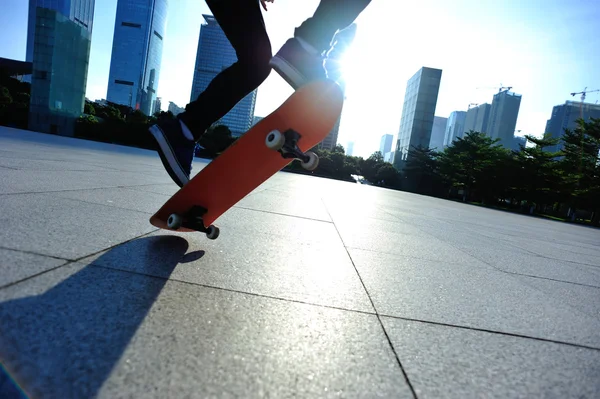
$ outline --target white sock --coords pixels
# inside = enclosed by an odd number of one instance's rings
[[[194,138],[191,132],[188,127],[184,124],[182,120],[179,120],[184,135],[188,140],[193,141],[194,139]]]
[[[319,51],[309,43],[300,37],[296,37],[296,38],[303,48],[308,52],[314,55],[318,55],[319,53]]]

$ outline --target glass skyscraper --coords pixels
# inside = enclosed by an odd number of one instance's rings
[[[81,26],[91,34],[92,32],[95,0],[29,0],[28,26],[27,35],[26,62],[33,62],[36,21],[36,8],[39,7],[54,10]]]
[[[210,15],[202,15],[207,23],[201,25],[193,80],[190,101],[196,100],[200,93],[204,91],[217,74],[237,61],[236,53],[215,18]],[[238,137],[242,135],[252,126],[256,99],[257,90],[254,90],[245,97],[216,123],[228,126],[234,137]]]
[[[32,62],[31,91],[28,126],[30,130],[72,136],[77,118],[82,114],[84,108],[91,40],[94,5],[94,0],[50,1],[30,1],[26,58]]]
[[[423,67],[418,72],[409,79],[405,94],[400,126],[396,149],[396,153],[394,159],[394,166],[398,169],[402,170],[407,159],[409,150],[413,147],[429,148],[430,141],[442,72],[443,70]]]
[[[129,106],[134,109],[138,109],[149,116],[153,110],[159,80],[164,38],[166,29],[168,5],[168,0],[118,0],[107,94],[106,101]]]

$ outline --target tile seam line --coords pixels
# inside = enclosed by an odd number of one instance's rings
[[[323,204],[330,217],[342,244],[360,282],[371,304],[383,333],[392,352],[403,376],[406,384],[407,384],[414,398],[417,399],[417,395],[415,390],[402,363],[396,350],[384,325],[380,315],[368,290],[360,274],[352,257],[349,252],[343,239],[335,223],[323,198],[320,198]]]
[[[69,189],[61,190],[39,191],[18,192],[12,193],[0,193],[0,197],[5,196],[27,195],[34,194],[50,194],[66,192],[89,191],[101,190],[110,189],[117,189],[115,188],[124,189],[134,189],[137,187],[150,187],[162,184],[143,184],[141,185],[129,185],[125,186],[121,185],[117,186],[93,187],[85,188]],[[170,196],[170,195],[158,193],[154,194],[165,195]]]
[[[527,339],[555,344],[568,346],[596,351],[600,351],[600,347],[597,347],[581,344],[544,338],[521,334],[487,329],[469,326],[466,326],[426,320],[383,314],[381,314],[382,317],[426,324],[472,331],[489,333],[496,335],[508,336],[518,338]]]
[[[499,269],[492,265],[485,263],[489,266],[494,268],[496,272],[510,275],[514,275],[536,279],[553,281],[555,282],[580,286],[589,288],[600,289],[600,286],[562,280],[546,277],[538,276]],[[428,262],[439,262],[437,260],[415,256],[398,254],[384,251],[373,250],[351,246],[346,247],[350,250],[369,252],[380,254],[388,255],[395,258],[406,258],[425,261]],[[444,261],[444,264],[474,267],[476,266],[464,263],[448,261]],[[466,253],[468,255],[479,261],[486,263],[470,254]]]
[[[47,270],[41,272],[10,283],[6,285],[0,287],[0,289],[8,288],[14,285],[27,281],[31,279],[56,270],[63,267],[76,263],[84,259],[98,254],[134,240],[147,236],[159,230],[155,229],[150,232],[134,237],[130,239],[100,250],[93,253],[89,254],[73,259],[68,259],[57,257],[53,257],[45,255],[32,252],[28,252],[7,248],[7,249],[19,252],[26,253],[34,255],[42,256],[64,261],[66,262]]]
[[[453,244],[443,240],[423,230],[419,227],[415,225],[412,225],[417,229],[425,234],[430,236],[436,239],[440,240],[453,248],[465,254],[470,257],[487,265],[492,268],[498,272],[511,276],[519,276],[538,279],[558,282],[566,284],[569,284],[591,288],[600,289],[600,287],[586,284],[566,281],[544,277],[535,276],[516,272],[511,272],[503,270],[492,264],[476,256],[465,251],[458,247]],[[580,262],[565,261],[568,262],[586,266],[593,266],[593,265],[578,263]],[[540,255],[535,255],[541,258],[546,258]],[[546,259],[559,260],[554,258],[548,258]],[[389,216],[398,217],[390,214]],[[543,293],[543,291],[538,290],[538,291]],[[384,209],[383,212],[387,213]]]
[[[126,270],[100,263],[94,263],[95,261],[88,265],[88,266],[110,270],[130,274],[173,282],[175,283],[199,287],[236,294],[245,295],[261,298],[274,300],[311,306],[335,310],[372,316],[376,316],[376,313],[373,312],[322,304],[294,299],[239,290],[190,281],[183,280],[176,278],[169,278],[162,276],[130,270]]]

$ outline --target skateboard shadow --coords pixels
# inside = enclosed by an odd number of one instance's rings
[[[97,396],[101,388],[116,365],[166,283],[167,279],[188,249],[187,240],[177,236],[153,236],[132,241],[116,247],[86,266],[75,264],[64,266],[46,276],[6,289],[3,293],[12,290],[19,298],[0,303],[0,360],[17,383],[32,397],[88,398]],[[154,259],[151,268],[161,268],[161,278],[150,277],[137,265],[134,273],[100,266],[114,263],[119,258],[126,269],[128,264]],[[40,287],[36,280],[42,280],[45,287]],[[8,380],[0,375],[0,382]],[[64,273],[72,273],[66,279]],[[45,289],[46,284],[50,285],[51,289]]]

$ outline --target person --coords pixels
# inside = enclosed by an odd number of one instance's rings
[[[368,5],[371,0],[321,0],[313,15],[296,28],[293,37],[289,38],[277,53],[273,56],[261,9],[267,10],[266,4],[275,0],[206,0],[207,4],[236,53],[237,61],[217,75],[197,98],[186,106],[184,111],[175,118],[157,122],[149,129],[157,144],[157,151],[166,170],[176,184],[182,187],[189,181],[196,143],[208,128],[231,110],[234,106],[263,82],[273,69],[295,90],[307,83],[327,77],[323,55],[327,51],[336,32],[349,26]]]

